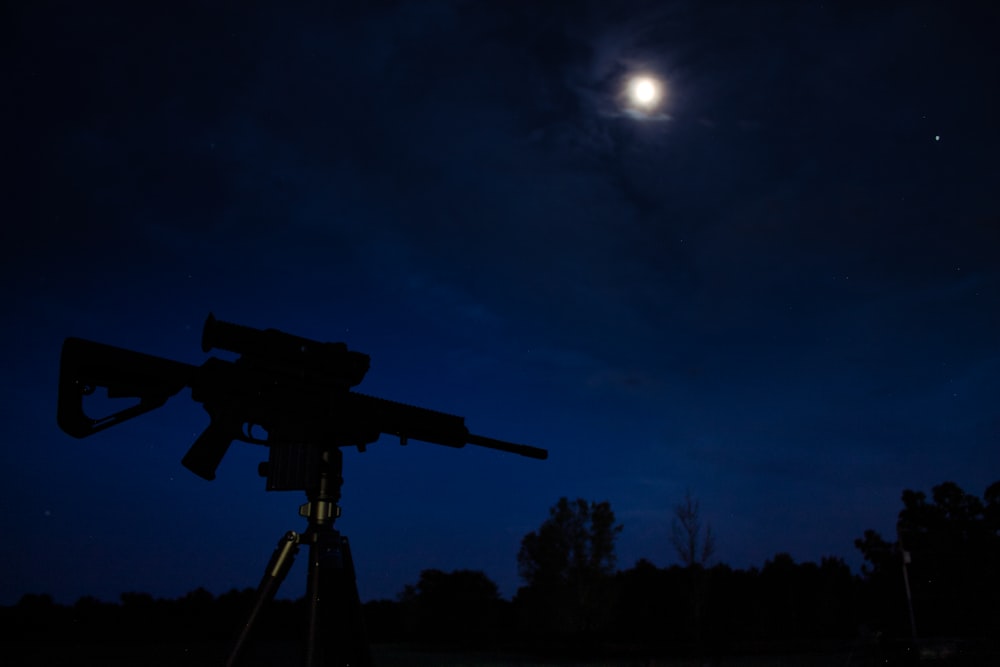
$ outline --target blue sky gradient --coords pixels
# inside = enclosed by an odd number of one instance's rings
[[[669,540],[672,507],[691,490],[718,539],[717,560],[745,568],[787,551],[800,561],[835,555],[859,564],[852,541],[870,527],[891,535],[902,492],[951,480],[977,495],[999,477],[1000,241],[996,8],[934,3],[483,3],[442,1],[226,10],[212,3],[156,10],[126,2],[94,8],[40,1],[12,8],[3,62],[13,95],[3,109],[11,210],[1,234],[4,313],[3,523],[1,604],[42,591],[64,601],[136,590],[174,597],[201,585],[214,592],[254,585],[276,539],[299,524],[299,493],[266,494],[255,470],[264,448],[235,444],[210,484],[178,464],[208,418],[184,393],[158,412],[79,442],[57,430],[55,404],[60,344],[72,335],[198,364],[205,316],[347,345],[373,358],[361,392],[465,416],[472,432],[550,449],[545,463],[491,451],[380,441],[363,454],[347,451],[340,528],[352,540],[362,598],[392,597],[424,569],[481,568],[510,596],[517,590],[517,547],[561,495],[609,501],[622,524],[618,565],[676,562]],[[626,112],[620,94],[630,75],[641,72],[659,76],[667,87],[663,108],[648,117]],[[282,592],[299,596],[301,575],[293,573]]]

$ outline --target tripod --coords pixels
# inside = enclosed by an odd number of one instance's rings
[[[257,589],[254,605],[226,663],[227,667],[235,666],[261,611],[273,598],[292,565],[301,544],[309,545],[309,555],[306,594],[307,616],[303,665],[307,667],[369,667],[373,664],[364,629],[360,599],[357,589],[354,566],[347,538],[334,529],[333,524],[341,513],[337,504],[342,483],[342,452],[338,447],[307,444],[270,446],[269,462],[261,464],[260,473],[267,478],[267,490],[306,490],[308,501],[299,508],[299,514],[309,521],[303,535],[290,530],[279,540]]]
[[[205,480],[215,480],[216,470],[233,440],[269,446],[269,461],[260,468],[270,490],[305,490],[308,500],[298,512],[309,520],[305,533],[288,532],[278,544],[257,590],[254,606],[226,665],[235,665],[263,606],[273,598],[302,543],[310,546],[307,591],[308,618],[304,664],[308,667],[370,666],[372,662],[364,632],[352,558],[347,540],[334,529],[342,480],[342,446],[356,446],[360,452],[383,434],[397,436],[403,445],[410,439],[456,448],[470,444],[538,459],[547,459],[547,450],[471,434],[462,417],[353,392],[369,370],[369,355],[349,350],[345,343],[317,342],[272,329],[262,330],[217,320],[210,313],[202,333],[202,351],[221,349],[240,355],[234,362],[212,357],[197,366],[77,338],[67,338],[63,344],[59,377],[58,424],[66,433],[81,439],[157,408],[187,386],[194,401],[202,404],[212,420],[181,460],[183,465]],[[108,398],[136,398],[139,403],[92,419],[84,409],[84,398],[99,388],[106,389]],[[266,441],[252,436],[255,425],[268,433]]]

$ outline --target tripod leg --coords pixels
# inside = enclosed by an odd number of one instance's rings
[[[356,582],[353,560],[347,538],[332,530],[321,530],[306,536],[310,543],[310,559],[307,585],[308,627],[305,663],[307,667],[371,667],[373,663],[364,627],[361,604]]]
[[[281,539],[273,553],[258,587],[254,605],[240,634],[226,662],[226,667],[231,667],[236,664],[239,654],[246,642],[261,610],[273,598],[292,565],[299,546],[300,538],[299,534],[293,531],[289,531]]]

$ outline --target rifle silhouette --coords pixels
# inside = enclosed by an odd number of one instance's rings
[[[372,658],[364,629],[353,560],[347,538],[334,529],[342,480],[342,447],[355,446],[362,451],[383,434],[398,436],[403,444],[412,439],[457,448],[471,444],[539,459],[547,458],[547,450],[470,434],[462,417],[357,393],[350,389],[360,383],[369,369],[369,356],[348,349],[345,343],[317,342],[271,329],[261,330],[217,320],[209,314],[202,333],[202,350],[223,349],[240,355],[234,362],[211,357],[197,366],[77,338],[66,338],[62,349],[57,412],[58,425],[71,436],[83,438],[160,407],[187,386],[209,414],[211,422],[182,458],[182,464],[200,477],[211,481],[233,440],[268,446],[269,459],[259,467],[269,490],[305,490],[308,500],[298,511],[308,522],[305,532],[288,531],[277,544],[258,587],[256,601],[225,665],[237,665],[263,606],[273,598],[302,544],[310,548],[306,583],[306,627],[303,665],[310,667],[372,666]],[[130,398],[138,402],[95,419],[86,414],[84,400],[103,387],[109,399]],[[254,435],[256,426],[266,431],[266,439]]]
[[[369,368],[369,355],[349,350],[344,343],[317,342],[272,329],[261,330],[218,320],[210,313],[203,328],[202,351],[221,349],[241,355],[233,362],[212,357],[197,366],[77,338],[66,338],[62,349],[57,417],[60,428],[71,436],[83,438],[160,407],[187,386],[194,401],[201,403],[210,416],[210,423],[182,458],[182,464],[200,477],[211,481],[233,440],[271,446],[269,490],[304,488],[312,471],[302,468],[294,448],[304,446],[356,446],[361,451],[384,434],[399,437],[403,445],[410,439],[456,448],[470,444],[546,460],[547,450],[471,434],[461,417],[350,391],[363,379]],[[84,398],[105,387],[108,398],[138,398],[137,404],[98,418],[89,417],[84,410]],[[257,426],[267,432],[265,440],[254,435]]]

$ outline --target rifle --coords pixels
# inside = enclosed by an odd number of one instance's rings
[[[182,464],[200,477],[211,481],[233,440],[271,447],[270,468],[265,468],[270,490],[305,488],[305,479],[314,476],[300,450],[304,447],[356,446],[361,452],[383,434],[397,436],[404,445],[411,439],[456,448],[470,444],[546,460],[547,450],[471,434],[462,417],[359,393],[350,389],[360,383],[369,369],[370,356],[348,349],[345,343],[318,342],[272,329],[261,330],[218,320],[210,313],[202,330],[202,351],[220,349],[240,354],[234,362],[212,357],[197,366],[78,338],[67,338],[62,348],[57,416],[58,425],[70,435],[81,439],[157,408],[186,387],[208,413],[211,421],[182,458]],[[105,387],[108,398],[133,398],[139,403],[94,419],[84,411],[84,398]],[[266,432],[267,438],[255,436],[257,426]]]
[[[398,436],[402,444],[411,439],[457,448],[471,444],[539,459],[547,458],[547,450],[470,434],[462,417],[353,392],[369,370],[369,356],[349,349],[344,343],[317,342],[272,329],[263,330],[220,321],[209,314],[202,333],[202,351],[225,350],[240,355],[234,362],[212,357],[197,366],[77,338],[66,338],[61,353],[57,423],[68,434],[81,439],[157,408],[186,387],[208,413],[211,421],[182,458],[182,464],[200,477],[211,480],[234,439],[269,447],[269,460],[259,470],[267,480],[267,490],[305,490],[308,500],[298,512],[309,521],[305,533],[287,532],[274,551],[258,587],[255,603],[226,664],[236,665],[263,606],[272,599],[289,570],[301,544],[309,547],[306,599],[305,665],[372,665],[372,659],[365,635],[353,561],[347,539],[333,528],[339,510],[343,446],[356,446],[361,451],[384,434]],[[104,387],[109,399],[128,398],[138,402],[95,419],[84,411],[84,399]],[[266,439],[254,435],[257,426],[266,431]]]

